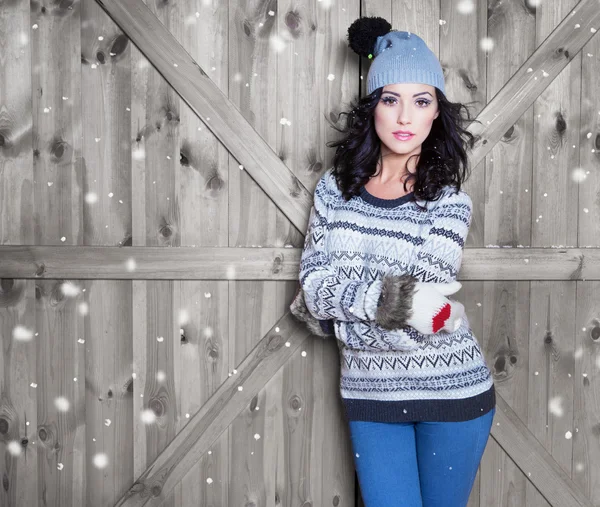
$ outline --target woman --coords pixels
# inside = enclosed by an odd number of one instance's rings
[[[496,401],[493,381],[476,337],[472,333],[462,305],[445,297],[461,289],[456,279],[471,221],[472,201],[461,188],[467,164],[465,135],[473,147],[473,136],[462,128],[461,106],[446,101],[442,66],[420,37],[393,29],[383,18],[360,18],[347,30],[350,47],[359,54],[373,59],[368,74],[367,95],[347,115],[346,137],[329,145],[337,147],[332,168],[326,171],[316,186],[300,267],[300,290],[290,308],[316,335],[336,337],[340,352],[341,370],[340,391],[349,426],[359,483],[366,507],[465,507],[492,427]]]

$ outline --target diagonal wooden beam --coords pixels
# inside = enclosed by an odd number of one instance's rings
[[[37,279],[67,279],[196,280],[298,280],[299,265],[302,252],[301,248],[174,247],[170,248],[151,246],[128,247],[84,246],[47,246],[5,245],[0,247],[0,278]],[[563,280],[567,281],[588,280],[600,280],[600,248],[464,248],[459,281],[489,280],[494,281],[523,280]]]
[[[161,506],[173,488],[210,447],[213,443],[276,373],[295,353],[308,337],[313,336],[304,325],[298,322],[288,311],[258,343],[237,368],[237,373],[227,379],[158,456],[148,468],[115,505],[129,507],[148,505]]]
[[[496,391],[497,410],[494,419],[491,435],[550,504],[562,507],[595,507],[593,503],[582,493],[578,485],[576,485],[562,467],[543,446],[499,393]]]
[[[481,124],[472,121],[467,130],[480,137],[470,154],[470,165],[475,168],[507,131],[524,113],[594,35],[600,27],[600,0],[581,0],[514,74],[478,115],[477,119]]]
[[[223,94],[160,21],[141,0],[96,0],[114,21],[133,42],[219,140],[243,166],[274,203],[302,233],[306,231],[312,196],[241,114],[232,102]],[[525,112],[590,39],[600,25],[600,0],[581,0],[484,108],[476,119],[482,123],[472,122],[467,129],[480,139],[469,154],[471,167],[476,167],[503,135]]]
[[[141,0],[96,0],[100,5],[146,57],[172,87],[215,135],[299,231],[304,234],[307,228],[309,211],[312,204],[312,195],[280,159],[229,99],[214,83],[163,24]]]

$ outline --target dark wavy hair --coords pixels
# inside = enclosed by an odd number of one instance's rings
[[[443,185],[454,185],[458,191],[469,176],[467,148],[471,149],[477,138],[463,127],[466,121],[473,121],[465,104],[449,102],[443,92],[435,87],[440,115],[433,121],[430,133],[422,145],[415,173],[410,173],[404,182],[404,189],[407,190],[407,183],[414,179],[412,200],[420,199],[428,201],[437,200],[441,195]],[[368,95],[350,103],[350,111],[340,113],[338,117],[346,115],[346,124],[341,129],[329,122],[334,129],[345,134],[341,139],[326,143],[327,147],[335,147],[336,151],[333,160],[333,171],[338,187],[346,201],[360,193],[360,189],[376,172],[378,160],[382,160],[381,149],[381,142],[375,129],[374,112],[383,92],[383,86]],[[466,118],[460,114],[463,108],[466,112]]]

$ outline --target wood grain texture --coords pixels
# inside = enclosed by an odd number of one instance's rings
[[[48,5],[35,1],[30,4],[31,21],[30,40],[31,60],[33,152],[33,178],[34,200],[28,212],[33,213],[34,225],[33,245],[83,245],[82,174],[80,25],[80,4],[69,2]],[[71,291],[64,291],[64,282],[75,288],[79,287],[76,280],[44,280],[35,283],[35,315],[36,375],[30,381],[37,384],[37,419],[32,427],[36,430],[35,447],[38,451],[37,478],[37,503],[44,505],[78,506],[86,503],[86,407],[85,357],[82,345],[77,340],[83,333],[85,319],[78,306],[84,296],[81,288]]]
[[[161,505],[166,496],[203,454],[207,452],[214,441],[226,430],[233,420],[262,388],[291,357],[311,334],[287,312],[268,332],[248,354],[236,368],[236,372],[218,387],[210,398],[177,434],[131,487],[116,505]]]
[[[273,199],[288,218],[300,231],[305,231],[309,218],[304,211],[312,202],[311,195],[244,118],[239,110],[229,101],[227,96],[212,81],[209,76],[177,41],[165,26],[141,0],[96,0],[122,29],[126,30],[129,37],[150,60],[156,69],[204,122],[266,193]]]
[[[304,0],[289,7],[260,1],[204,3],[200,11],[194,2],[86,1],[56,4],[5,2],[0,7],[2,66],[0,70],[0,304],[1,362],[0,433],[18,457],[2,446],[0,505],[105,505],[120,500],[125,505],[361,505],[338,390],[339,360],[335,342],[302,338],[286,312],[297,282],[298,264],[314,185],[328,164],[325,143],[333,134],[323,117],[335,119],[357,90],[363,92],[368,68],[341,42],[350,23],[360,15],[383,15],[396,27],[420,34],[442,59],[449,98],[469,104],[480,122],[468,127],[481,138],[470,159],[474,175],[465,187],[476,207],[459,279],[465,283],[459,295],[495,377],[499,409],[468,506],[517,505],[591,505],[600,496],[597,407],[599,322],[596,314],[600,259],[597,193],[599,37],[600,13],[597,0],[543,2],[540,6],[479,2],[471,15],[458,13],[458,2],[345,2],[330,5]],[[283,322],[281,337],[293,336],[298,348],[260,356],[260,344]],[[232,370],[246,360],[253,392],[239,398]],[[37,333],[31,342],[16,342],[13,333],[20,325]],[[477,45],[484,35],[493,38],[495,50],[487,54]],[[64,281],[86,290],[73,298],[63,293]],[[108,458],[108,469],[96,465],[103,452]]]
[[[297,280],[298,268],[302,252],[301,248],[255,247],[191,247],[185,246],[170,248],[152,246],[123,248],[98,246],[72,247],[24,246],[5,246],[0,249],[0,277],[15,277],[27,279],[48,279],[75,278],[79,279],[188,280]],[[527,248],[497,247],[465,248],[463,252],[463,265],[457,279],[461,281],[506,280],[600,280],[600,248],[565,248],[547,247]]]
[[[82,0],[81,5],[81,110],[82,162],[81,185],[84,196],[80,201],[84,214],[83,244],[91,246],[131,246],[132,216],[131,187],[131,60],[131,44],[106,13],[92,0]],[[134,479],[133,468],[134,387],[133,346],[131,338],[132,320],[132,282],[128,280],[119,281],[91,279],[83,284],[87,312],[84,318],[84,346],[86,391],[85,418],[86,451],[85,481],[86,505],[91,507],[109,505],[125,492]]]
[[[0,505],[37,505],[40,482],[37,478],[39,467],[46,467],[39,459],[37,427],[38,421],[38,389],[30,385],[37,377],[38,343],[35,337],[36,317],[35,281],[9,278],[0,279],[0,403],[0,431],[2,443],[0,447],[0,474],[3,486],[0,490]],[[34,194],[32,103],[32,78],[31,23],[29,2],[1,2],[0,7],[0,110],[0,245],[34,244],[35,223],[32,213]],[[23,329],[24,340],[15,339],[15,330]]]

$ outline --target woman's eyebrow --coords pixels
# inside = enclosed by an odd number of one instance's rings
[[[424,91],[426,92],[421,92],[413,95],[413,97],[416,97],[420,95],[428,94],[432,96],[433,97],[430,92]],[[397,96],[400,97],[400,94],[399,94],[395,92],[390,91],[386,91],[382,93],[389,93]]]

